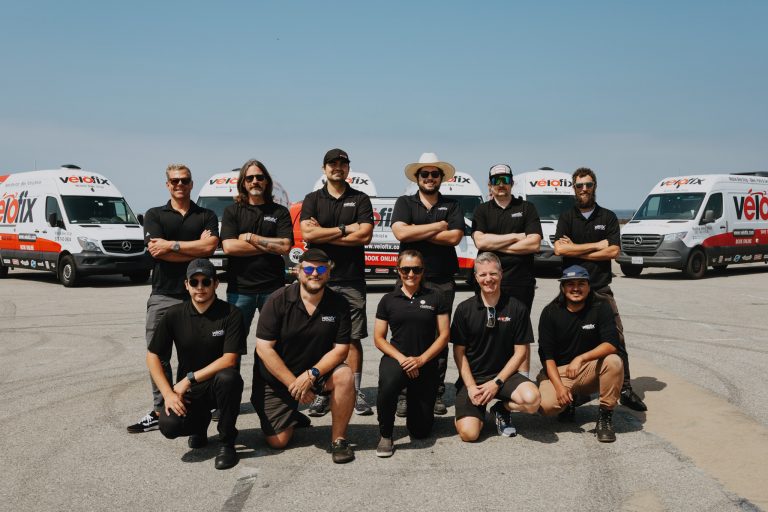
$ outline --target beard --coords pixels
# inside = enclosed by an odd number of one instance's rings
[[[579,208],[584,209],[588,209],[592,207],[596,204],[595,194],[593,193],[585,197],[577,195],[576,198],[576,203]]]
[[[418,187],[419,191],[423,194],[428,196],[435,195],[439,192],[439,186],[437,186],[433,189],[431,190],[427,189],[420,183],[419,182]]]
[[[317,281],[306,280],[300,282],[301,287],[308,293],[314,295],[321,292],[325,287],[323,282]]]

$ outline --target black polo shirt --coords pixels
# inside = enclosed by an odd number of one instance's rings
[[[185,216],[173,209],[170,200],[163,206],[152,208],[146,212],[143,226],[145,235],[145,245],[148,245],[151,238],[160,238],[171,241],[192,241],[199,240],[202,232],[209,229],[213,236],[219,237],[218,218],[213,211],[199,206],[191,200],[189,209]],[[189,262],[170,262],[156,259],[152,275],[152,294],[158,294],[184,297],[188,298],[188,294],[184,287],[185,274]]]
[[[437,330],[437,315],[450,313],[450,305],[443,302],[441,294],[432,289],[423,287],[416,292],[412,297],[407,297],[399,286],[397,289],[384,295],[377,306],[376,318],[387,321],[391,332],[390,343],[405,356],[418,356],[425,352],[435,341]]]
[[[496,377],[513,355],[515,345],[531,344],[533,340],[532,328],[529,315],[525,306],[518,300],[502,293],[496,307],[496,325],[490,329],[487,325],[487,309],[479,294],[465,300],[458,305],[454,313],[451,331],[451,343],[465,347],[465,353],[470,366],[471,372],[477,383],[481,384]],[[463,385],[460,377],[456,387]]]
[[[438,201],[431,209],[427,209],[421,201],[418,192],[414,195],[399,197],[394,206],[392,217],[392,223],[401,222],[412,225],[419,225],[428,224],[444,220],[448,222],[448,230],[460,229],[463,233],[465,228],[464,214],[460,204],[456,200],[438,193]],[[401,242],[399,251],[410,249],[418,250],[424,256],[425,275],[426,279],[442,282],[452,279],[459,269],[456,251],[454,246],[440,245],[424,240],[413,242]]]
[[[326,286],[323,296],[314,313],[309,315],[300,296],[300,284],[298,282],[274,292],[267,301],[258,319],[256,336],[261,339],[276,342],[274,349],[291,372],[296,375],[311,368],[337,344],[350,344],[351,326],[349,303],[341,296]],[[259,358],[258,369],[260,377],[273,386],[283,386],[281,382],[270,373]]]
[[[374,224],[373,211],[370,199],[368,195],[347,185],[345,192],[337,199],[327,191],[327,186],[306,195],[302,204],[300,221],[308,220],[313,216],[323,228],[337,227],[341,224],[365,223]],[[354,281],[365,281],[365,265],[364,246],[342,246],[329,243],[309,243],[308,248],[318,248],[324,250],[335,263],[330,279],[330,283],[338,283]]]
[[[199,313],[190,300],[170,307],[160,320],[148,347],[149,351],[158,355],[161,360],[170,360],[173,346],[175,344],[178,361],[177,382],[181,380],[190,372],[202,369],[226,353],[247,354],[246,341],[241,313],[237,307],[217,298],[205,312]]]
[[[607,238],[610,245],[620,246],[620,229],[617,217],[612,211],[595,204],[595,209],[586,220],[577,206],[563,212],[559,217],[555,237],[555,241],[564,235],[569,237],[573,243],[578,244],[598,242]],[[589,261],[579,258],[563,258],[563,269],[575,264],[583,266],[590,273],[590,284],[593,290],[597,290],[610,284],[612,280],[611,260],[597,261]]]
[[[221,232],[221,240],[237,239],[240,234],[248,232],[264,237],[289,239],[291,247],[293,243],[293,231],[288,208],[273,202],[268,204],[258,205],[235,203],[226,207],[223,214]],[[228,256],[228,265],[227,269],[228,281],[227,292],[244,294],[271,293],[285,284],[285,264],[281,255],[265,253],[248,256]]]
[[[479,231],[490,234],[500,234],[519,233],[543,235],[539,216],[535,205],[518,197],[513,197],[507,207],[503,208],[493,199],[478,206],[475,210],[473,220],[472,231]],[[497,251],[493,251],[499,258],[502,264],[503,274],[502,282],[508,286],[534,286],[536,281],[534,275],[534,254],[520,255],[513,255]]]
[[[574,313],[569,311],[566,307],[562,296],[546,306],[541,314],[539,324],[539,355],[542,365],[546,368],[545,360],[554,360],[557,366],[567,365],[577,356],[592,350],[604,342],[608,342],[618,348],[618,338],[614,316],[609,304],[605,301],[597,299],[591,293],[586,305],[581,311]]]

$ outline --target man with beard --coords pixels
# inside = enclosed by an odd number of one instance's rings
[[[318,394],[330,395],[332,445],[331,450],[333,463],[345,463],[354,460],[354,453],[345,436],[355,403],[354,374],[344,362],[348,354],[350,338],[350,307],[344,297],[327,287],[333,263],[324,251],[314,248],[308,250],[301,256],[298,268],[298,282],[274,292],[267,301],[258,319],[256,347],[258,358],[254,371],[251,401],[258,415],[268,445],[275,449],[283,449],[291,439],[295,429],[306,425],[305,418],[298,411],[299,404],[310,404]]]
[[[577,264],[585,268],[591,276],[591,289],[596,296],[608,302],[614,314],[618,338],[618,353],[623,362],[624,378],[620,401],[622,405],[638,411],[646,411],[647,407],[631,386],[629,364],[622,323],[610,284],[612,280],[611,261],[620,253],[620,230],[617,218],[613,212],[598,205],[595,200],[597,183],[595,174],[590,168],[577,168],[572,177],[576,200],[575,207],[562,213],[558,221],[555,237],[554,253],[563,258],[563,269]],[[573,404],[565,413],[572,416]]]
[[[540,317],[539,330],[539,353],[543,368],[539,376],[541,399],[541,410],[544,415],[554,415],[566,409],[573,403],[575,393],[588,394],[598,391],[600,404],[595,433],[599,442],[612,442],[616,439],[612,421],[612,413],[618,402],[623,380],[623,362],[617,354],[619,347],[614,314],[608,302],[597,297],[590,289],[590,276],[586,269],[576,264],[565,269],[560,280],[560,295],[544,308]]]
[[[464,234],[464,215],[460,204],[454,199],[442,196],[439,192],[440,184],[455,177],[455,167],[449,163],[440,161],[435,153],[423,153],[417,163],[408,164],[405,168],[405,177],[418,184],[418,192],[412,196],[402,196],[397,199],[392,213],[392,232],[400,242],[399,251],[416,250],[422,254],[425,268],[424,285],[439,292],[451,312],[455,295],[455,287],[454,276],[459,270],[455,246],[459,244]],[[434,414],[441,415],[447,414],[447,409],[442,399],[445,389],[445,375],[447,367],[448,347],[438,357],[438,367],[440,375],[440,383],[434,409]],[[407,415],[405,398],[401,397],[397,410],[397,415],[403,417]]]
[[[301,212],[301,232],[309,247],[321,249],[327,253],[335,265],[328,286],[349,301],[351,312],[351,339],[347,363],[354,373],[356,394],[355,413],[359,415],[371,415],[372,411],[360,389],[361,385],[363,358],[361,340],[367,337],[365,266],[364,246],[371,241],[373,230],[373,209],[368,195],[351,187],[346,181],[350,170],[350,161],[347,153],[339,148],[328,150],[323,161],[323,169],[326,180],[325,186],[307,195],[303,202]],[[318,395],[307,412],[311,416],[322,416],[328,412],[328,396]]]

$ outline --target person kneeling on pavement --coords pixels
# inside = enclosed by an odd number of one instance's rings
[[[235,366],[239,356],[247,352],[241,313],[236,307],[217,298],[216,289],[219,283],[214,266],[208,259],[194,259],[187,267],[185,285],[191,300],[170,307],[160,321],[149,345],[146,360],[151,375],[164,400],[164,407],[159,414],[159,429],[164,436],[170,439],[188,435],[188,447],[195,449],[208,445],[207,428],[211,422],[211,409],[219,409],[221,414],[218,429],[221,445],[215,460],[215,469],[227,469],[237,465],[238,459],[234,445],[238,432],[236,426],[244,382]],[[165,374],[161,361],[169,361],[175,344],[178,359],[177,382],[173,387]]]
[[[562,419],[572,419],[575,413],[574,394],[588,395],[599,391],[599,410],[595,433],[599,442],[612,442],[616,439],[611,416],[620,396],[624,377],[622,361],[618,354],[619,344],[614,315],[609,304],[595,296],[590,287],[589,272],[577,264],[564,269],[560,282],[560,294],[541,312],[539,327],[539,354],[543,368],[538,377],[541,395],[541,412],[545,415],[560,414]]]

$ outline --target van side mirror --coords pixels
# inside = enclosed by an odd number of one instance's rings
[[[708,224],[714,222],[715,218],[715,215],[713,210],[706,210],[701,222],[702,225]]]
[[[59,219],[56,213],[54,212],[50,212],[48,218],[48,222],[51,227],[57,227],[64,228],[63,220]]]
[[[144,221],[144,217],[143,214],[138,214],[137,217],[138,223],[143,226]]]

